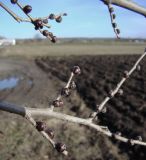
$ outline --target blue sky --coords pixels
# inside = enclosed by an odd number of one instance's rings
[[[115,37],[111,25],[107,8],[100,0],[42,0],[44,1],[38,0],[20,0],[18,1],[25,5],[28,4],[32,6],[33,8],[31,15],[35,17],[35,16],[40,17],[49,15],[49,13],[60,13],[64,12],[68,13],[68,17],[64,17],[63,22],[59,24],[51,21],[52,28],[49,30],[52,32],[58,37]],[[128,38],[146,38],[146,17],[140,15],[124,9],[118,8],[120,7],[115,7],[115,11],[117,16],[116,20],[121,31],[121,36]],[[25,23],[18,23],[13,20],[1,7],[0,10],[0,35],[10,38],[33,38],[38,32],[34,30],[33,24]],[[4,3],[16,13],[24,17],[26,16],[22,12],[16,5],[12,5],[9,0],[5,1],[0,1]],[[146,0],[133,0],[142,6],[146,7]]]

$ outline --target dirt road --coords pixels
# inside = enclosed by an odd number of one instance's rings
[[[5,58],[1,58],[0,61],[0,74],[1,80],[4,79],[9,79],[12,77],[17,77],[19,80],[16,86],[17,87],[15,87],[11,89],[7,89],[3,91],[0,91],[0,99],[3,100],[9,101],[15,103],[22,104],[26,104],[35,106],[35,105],[40,103],[46,105],[48,101],[49,97],[48,96],[50,95],[49,92],[54,93],[55,93],[55,87],[54,87],[52,82],[53,80],[49,78],[49,73],[48,75],[41,70],[35,63],[34,60],[27,59]],[[54,96],[53,93],[52,96]]]
[[[1,80],[7,78],[16,77],[19,79],[16,87],[0,91],[0,100],[3,100],[17,104],[26,105],[33,107],[39,107],[37,106],[47,107],[49,102],[54,99],[69,77],[70,69],[73,65],[79,65],[82,70],[82,74],[74,80],[77,82],[77,91],[73,92],[72,96],[65,100],[65,106],[57,111],[68,113],[75,116],[88,117],[91,110],[96,110],[96,104],[99,104],[103,99],[116,84],[120,80],[124,70],[130,69],[132,64],[136,61],[138,55],[127,56],[129,55],[120,56],[114,55],[87,56],[55,57],[48,56],[37,58],[26,58],[23,56],[3,56],[0,60],[0,74]],[[132,147],[127,144],[120,143],[101,135],[95,131],[77,125],[67,124],[63,122],[59,122],[53,119],[42,119],[46,121],[47,125],[55,130],[55,139],[56,139],[67,144],[68,150],[70,153],[69,157],[65,158],[53,150],[50,145],[45,143],[44,139],[24,120],[20,117],[0,111],[0,159],[5,160],[24,160],[28,159],[35,160],[54,160],[58,159],[73,160],[125,160],[146,160],[146,151],[145,147],[137,146]],[[112,132],[121,131],[126,137],[135,138],[140,135],[142,136],[144,141],[146,141],[146,136],[145,132],[146,126],[146,74],[146,61],[145,58],[141,64],[141,71],[135,72],[122,89],[124,90],[124,96],[113,98],[107,105],[107,113],[99,115],[99,119],[98,123],[109,127]],[[38,120],[42,120],[39,116]]]

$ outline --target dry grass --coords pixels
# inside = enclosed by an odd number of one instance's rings
[[[145,48],[145,44],[143,43],[129,42],[122,41],[118,41],[116,42],[112,40],[110,41],[103,41],[97,40],[93,41],[89,40],[85,40],[83,41],[79,41],[75,42],[73,41],[59,42],[56,44],[51,44],[47,41],[38,41],[32,42],[34,41],[23,42],[23,43],[18,41],[18,44],[15,46],[8,47],[1,50],[1,54],[0,55],[3,56],[7,57],[8,56],[18,56],[30,58],[32,57],[43,56],[61,56],[80,55],[103,55],[113,54],[111,55],[117,54],[121,55],[122,54],[138,54],[143,53],[143,49]]]

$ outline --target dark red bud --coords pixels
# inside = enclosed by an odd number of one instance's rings
[[[54,137],[54,131],[51,129],[49,128],[45,130],[45,131],[52,140]]]
[[[17,0],[11,0],[12,5],[13,4],[15,4],[19,1]]]
[[[54,37],[50,37],[52,38],[51,41],[52,43],[56,43],[57,39],[57,37],[56,36],[52,36]]]
[[[71,81],[69,88],[70,89],[75,89],[76,87],[76,83],[73,81]]]
[[[32,11],[32,7],[30,5],[26,5],[23,9],[24,13],[27,14],[31,12]]]
[[[46,24],[48,23],[48,19],[43,19],[43,23]]]
[[[64,96],[69,96],[70,94],[70,89],[68,88],[63,88],[61,91],[61,95]]]
[[[67,13],[63,13],[63,16],[67,16]]]
[[[120,29],[116,28],[117,35],[118,34],[120,34]]]
[[[47,36],[53,37],[53,33],[52,33],[47,30],[43,30],[42,34],[47,37],[49,37]]]
[[[112,23],[113,28],[116,28],[117,26],[117,24],[116,23]]]
[[[38,29],[43,27],[43,21],[40,19],[36,19],[38,20],[35,20],[34,24],[37,29],[38,27]]]
[[[43,30],[42,34],[47,37],[49,35],[49,31],[47,30]]]
[[[72,72],[77,75],[78,75],[82,72],[81,71],[79,66],[75,66],[72,68]]]
[[[52,104],[53,104],[54,107],[62,107],[63,105],[63,101],[61,100],[54,100]]]
[[[55,22],[61,23],[62,19],[61,15],[60,17],[59,15],[55,20],[57,21]]]
[[[66,145],[62,143],[56,143],[55,147],[58,152],[64,152],[66,149]]]
[[[129,75],[128,71],[124,71],[124,76],[123,74],[124,78],[128,78],[129,76]]]
[[[41,121],[37,121],[36,124],[36,129],[39,131],[44,131],[46,128],[46,123],[45,123]]]
[[[48,18],[52,20],[56,17],[55,16],[54,14],[50,14]]]
[[[112,7],[109,8],[110,13],[114,12],[114,8]]]
[[[112,14],[112,18],[115,19],[116,17],[116,15],[114,14]]]
[[[123,90],[121,89],[119,89],[117,93],[120,97],[121,96],[123,95]]]
[[[109,91],[108,96],[110,98],[114,97],[113,96],[113,91],[111,91],[113,90]]]

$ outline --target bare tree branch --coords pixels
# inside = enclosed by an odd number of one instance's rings
[[[92,113],[91,116],[93,119],[91,120],[94,120],[98,114],[98,113],[102,112],[105,107],[106,103],[117,94],[120,89],[125,82],[129,77],[136,69],[139,64],[146,55],[146,48],[145,51],[136,62],[129,72],[127,71],[124,72],[123,77],[120,82],[119,82],[114,90],[110,90],[112,91],[108,94],[110,95],[106,97],[101,103],[98,107],[97,112]]]
[[[17,15],[5,5],[1,2],[0,1],[0,6],[8,13],[18,22],[22,22],[23,21],[22,18]],[[24,19],[24,21],[25,21],[25,20]]]
[[[145,16],[146,16],[146,8],[143,7],[138,5],[138,4],[135,3],[129,0],[99,0],[101,1],[105,3],[105,4],[110,3],[111,3],[120,7],[123,7],[124,8],[132,11],[142,15]]]
[[[108,96],[103,100],[99,106],[97,111],[92,113],[90,117],[86,119],[81,118],[61,113],[57,112],[54,111],[54,107],[59,107],[63,104],[62,100],[61,100],[63,96],[66,97],[70,95],[70,90],[74,88],[76,86],[75,85],[72,80],[74,76],[80,74],[80,69],[77,65],[72,69],[71,74],[67,83],[63,89],[61,91],[58,96],[49,107],[50,108],[45,109],[35,108],[30,108],[7,103],[0,101],[0,110],[16,114],[21,116],[27,119],[30,124],[34,126],[34,127],[43,137],[47,139],[50,144],[58,151],[65,155],[69,154],[68,153],[64,144],[59,143],[55,142],[51,136],[49,136],[44,128],[44,124],[34,120],[34,117],[40,116],[45,117],[49,117],[77,124],[81,124],[85,126],[87,126],[94,129],[98,132],[105,135],[129,144],[132,145],[136,144],[146,146],[146,142],[142,142],[140,139],[136,140],[126,138],[118,134],[114,133],[113,133],[105,126],[101,126],[97,124],[94,123],[94,119],[98,116],[98,112],[99,113],[105,109],[105,106],[107,102],[117,94],[123,84],[136,69],[146,54],[146,48],[145,51],[136,62],[130,71],[125,71],[124,74],[123,78],[121,80],[117,85],[114,90],[112,90]],[[30,13],[32,9],[32,7],[28,5],[26,6],[21,5],[18,1],[11,1],[12,3],[17,5],[25,14],[28,18],[29,19],[23,19],[17,15],[1,2],[0,3],[0,7],[1,7],[7,12],[18,22],[28,22],[33,24],[36,30],[38,30],[45,36],[49,38],[52,42],[56,42],[55,36],[50,32],[46,30],[42,30],[44,26],[45,27],[50,28],[50,26],[46,20],[51,19],[55,19],[59,24],[62,20],[62,16],[64,16],[67,14],[61,14],[57,15],[51,14],[49,16],[42,18],[35,18],[31,17]],[[111,4],[113,4],[130,10],[140,14],[146,16],[146,9],[128,0],[100,0],[103,2],[107,5],[110,13],[111,21],[113,27],[116,34],[117,38],[119,38],[119,32],[115,22],[115,16],[113,13]]]
[[[112,26],[117,38],[120,39],[120,30],[117,26],[117,23],[115,22],[116,18],[116,14],[114,13],[114,9],[111,4],[112,3],[109,3],[107,4],[110,16]]]
[[[113,133],[105,126],[101,126],[94,123],[94,121],[93,121],[100,111],[101,112],[104,108],[106,103],[113,97],[114,97],[124,83],[129,77],[136,69],[139,64],[145,56],[146,54],[146,48],[145,51],[136,62],[129,72],[127,70],[124,75],[124,76],[121,81],[117,84],[116,88],[111,92],[109,96],[105,98],[103,102],[100,104],[98,109],[97,112],[94,112],[90,115],[92,115],[92,117],[85,119],[61,113],[56,112],[53,110],[55,106],[55,104],[51,105],[51,107],[46,109],[34,108],[23,107],[10,104],[4,102],[0,102],[0,110],[2,110],[8,112],[17,114],[24,117],[36,128],[37,124],[37,122],[32,118],[35,117],[39,116],[46,117],[50,117],[68,122],[76,123],[77,124],[81,124],[85,126],[87,126],[94,129],[102,134],[106,135],[120,141],[131,144],[132,145],[137,144],[141,145],[146,146],[146,142],[142,142],[141,140],[135,140],[126,138],[118,134]],[[63,95],[66,94],[68,94],[68,90],[73,78],[74,74],[79,74],[80,72],[80,68],[77,66],[75,66],[72,70],[71,75],[65,87],[66,90],[67,88],[67,92],[64,92],[63,90]],[[52,146],[56,149],[56,145],[57,143],[48,136],[44,130],[42,130],[41,129],[40,134],[47,139]],[[66,149],[61,152],[65,155],[69,154],[68,153]],[[61,98],[62,94],[60,94],[57,98],[56,100],[59,101]],[[58,104],[57,102],[57,106],[59,106]]]
[[[61,120],[68,122],[79,124],[81,124],[89,127],[94,129],[102,134],[106,135],[106,136],[115,138],[116,139],[126,143],[130,143],[132,145],[137,144],[141,145],[146,146],[146,142],[142,142],[138,140],[129,139],[117,134],[115,134],[111,132],[107,129],[107,127],[100,126],[96,124],[95,124],[89,119],[85,119],[72,116],[57,112],[55,112],[50,109],[44,109],[30,108],[17,106],[2,102],[0,102],[0,110],[2,110],[13,113],[18,114],[24,117],[35,127],[36,125],[36,123],[32,117],[35,116],[35,117],[37,116],[50,117]],[[55,147],[55,142],[51,139],[48,136],[44,131],[41,131],[40,134],[41,134],[50,142],[53,147]],[[63,154],[67,155],[67,151],[64,153]],[[12,108],[15,108],[13,111]],[[19,111],[21,110],[22,112]]]
[[[14,4],[18,6],[28,18],[29,19],[24,19],[15,14],[13,11],[8,8],[5,4],[0,1],[0,7],[1,7],[8,13],[18,22],[20,23],[21,22],[28,22],[34,25],[35,30],[39,30],[40,33],[44,36],[50,39],[51,42],[55,43],[57,39],[56,40],[56,36],[52,35],[54,34],[52,33],[47,30],[43,30],[42,31],[43,27],[51,28],[50,24],[48,24],[48,19],[52,20],[56,20],[56,22],[60,23],[62,20],[62,16],[66,16],[67,15],[66,13],[62,13],[57,15],[51,14],[49,16],[37,18],[33,18],[30,14],[30,13],[32,9],[32,7],[28,5],[24,6],[18,2],[18,1],[14,3]]]

